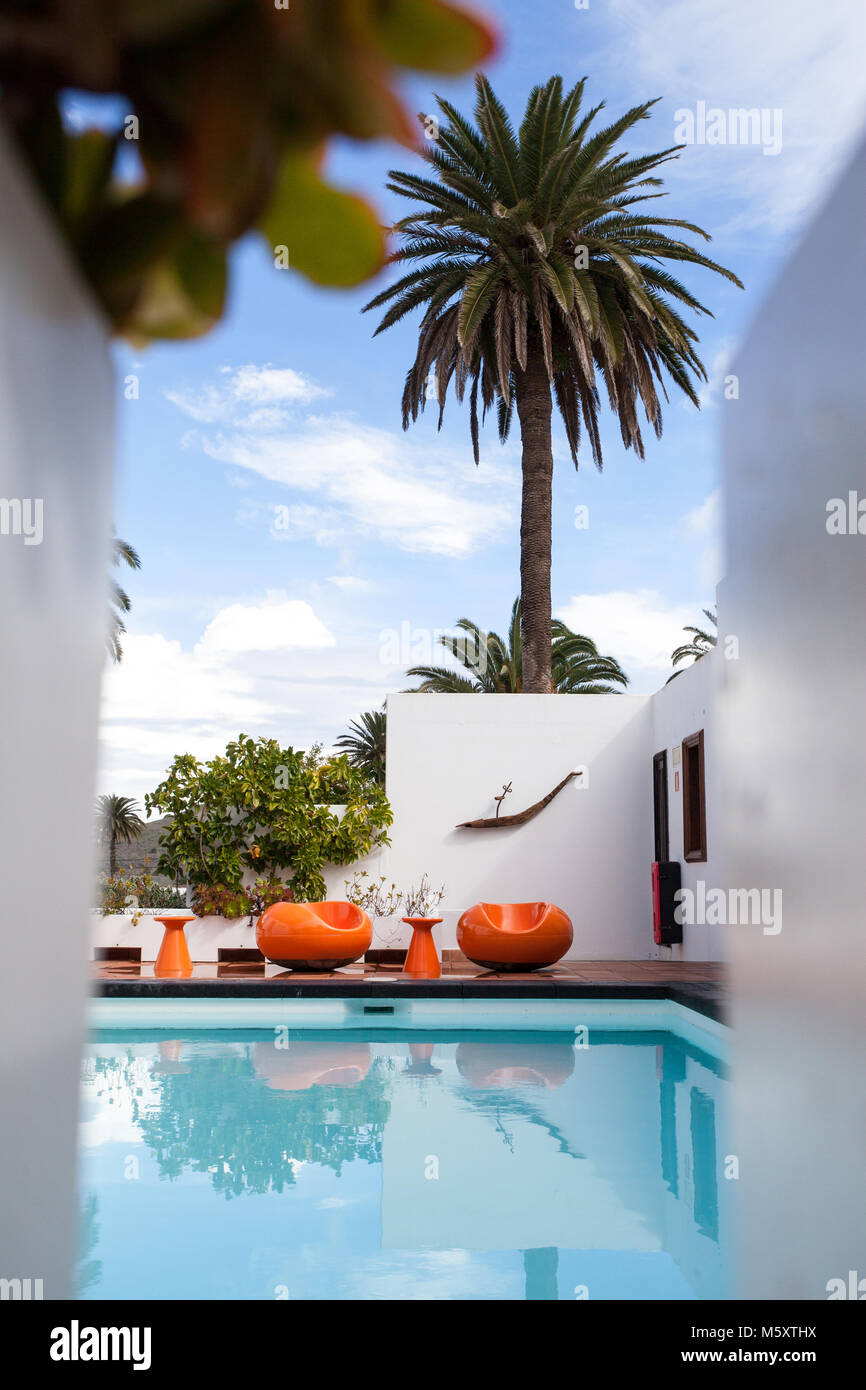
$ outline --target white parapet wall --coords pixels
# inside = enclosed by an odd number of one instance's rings
[[[459,912],[477,901],[553,901],[569,914],[576,928],[571,958],[601,959],[654,957],[649,874],[652,849],[651,703],[649,697],[623,695],[595,696],[398,694],[388,698],[387,792],[394,812],[391,849],[385,857],[386,871],[401,885],[428,873],[434,886],[446,883],[444,944],[453,945]],[[539,815],[521,826],[504,829],[456,829],[459,822],[496,815],[495,797],[509,781],[513,788],[503,804],[502,815],[517,813],[544,797],[570,770],[584,769]]]
[[[721,653],[689,667],[654,696],[469,695],[397,694],[388,699],[387,791],[394,813],[391,849],[382,856],[383,870],[400,885],[428,873],[434,886],[445,882],[443,944],[456,945],[456,923],[461,911],[476,901],[552,900],[571,916],[576,931],[570,959],[725,959],[726,927],[702,922],[684,925],[682,946],[658,947],[653,941],[650,868],[654,855],[653,812],[653,755],[667,750],[670,857],[683,863],[682,886],[722,887],[720,864],[719,787],[713,708]],[[683,862],[682,766],[676,759],[684,737],[704,732],[707,841],[707,862]],[[506,829],[457,830],[458,822],[496,815],[495,797],[511,782],[501,815],[518,812],[540,800],[573,768],[585,769],[545,808],[526,824]]]
[[[359,869],[404,891],[427,874],[434,890],[445,884],[446,896],[436,913],[445,919],[433,935],[440,950],[456,947],[459,914],[477,901],[553,901],[568,913],[576,930],[569,959],[725,959],[728,929],[724,921],[700,920],[683,925],[683,944],[662,948],[653,943],[650,868],[653,857],[653,756],[667,752],[669,857],[682,863],[682,886],[696,895],[725,887],[720,869],[719,772],[713,713],[722,653],[702,659],[652,696],[392,695],[388,702],[387,791],[394,815],[390,845],[349,866],[328,865],[324,873],[328,898],[344,899],[347,883]],[[707,860],[689,863],[684,860],[682,763],[677,759],[684,737],[703,731],[705,759]],[[92,914],[91,947],[140,947],[142,961],[155,960],[163,932],[152,914],[101,917]],[[200,918],[185,928],[193,960],[217,961],[220,948],[255,948],[255,933],[244,919]],[[521,826],[499,829],[457,829],[458,822],[496,815],[496,797],[511,782],[500,814],[516,814],[542,799],[574,768],[582,771],[538,815]],[[406,947],[411,933],[396,919],[374,922],[374,947]]]
[[[720,803],[721,790],[715,712],[720,674],[725,657],[720,649],[697,661],[651,697],[652,724],[650,758],[661,751],[667,754],[669,858],[680,863],[682,888],[693,896],[696,920],[683,923],[683,944],[660,949],[660,956],[674,959],[712,961],[726,959],[728,926],[719,910],[705,910],[707,897],[716,890],[726,890],[722,869]],[[682,744],[685,738],[703,732],[705,768],[706,861],[689,862],[685,859]],[[640,770],[641,784],[651,796],[651,768],[645,759]],[[652,840],[647,853],[652,858]]]

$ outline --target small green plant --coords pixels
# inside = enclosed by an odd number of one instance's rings
[[[347,900],[360,907],[371,916],[388,917],[400,915],[407,917],[423,917],[432,915],[445,896],[446,888],[444,884],[437,890],[432,890],[428,874],[424,874],[417,886],[413,885],[403,892],[392,882],[386,887],[387,880],[384,874],[377,879],[370,877],[366,870],[360,870],[349,880],[345,881]]]
[[[121,870],[112,875],[100,874],[97,883],[99,908],[103,916],[131,913],[134,925],[138,922],[143,911],[186,907],[185,893],[171,886],[156,882],[146,868],[139,874],[135,874],[130,867],[128,871]]]
[[[404,896],[404,916],[425,918],[434,915],[436,909],[444,899],[447,890],[444,884],[437,890],[432,889],[428,875],[424,873],[417,886],[413,885],[407,890]]]
[[[290,902],[294,900],[293,892],[289,886],[278,880],[257,879],[252,888],[236,890],[218,886],[202,886],[193,893],[192,908],[197,916],[221,916],[231,920],[249,916],[249,926],[254,925],[254,919],[275,903],[281,901]]]
[[[382,918],[398,915],[403,897],[392,881],[387,887],[386,875],[382,875],[377,879],[370,876],[365,869],[356,872],[352,879],[345,881],[346,896],[348,901],[359,907],[369,915]]]

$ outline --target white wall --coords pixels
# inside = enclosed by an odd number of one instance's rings
[[[866,833],[866,604],[866,534],[827,535],[827,502],[854,492],[866,499],[866,393],[863,381],[863,325],[866,320],[866,149],[862,148],[779,280],[732,368],[740,379],[739,401],[727,403],[724,471],[728,559],[724,624],[739,637],[741,659],[726,663],[720,722],[727,876],[734,884],[764,883],[783,892],[784,929],[772,937],[756,929],[732,931],[734,1022],[737,1045],[735,1100],[744,1253],[741,1298],[827,1298],[826,1283],[853,1270],[866,1280],[866,1202],[863,1195],[866,1142],[866,915],[863,880]]]
[[[683,865],[683,886],[693,888],[700,878],[708,888],[723,886],[719,859],[718,774],[713,704],[719,655],[703,659],[653,696],[529,696],[395,695],[388,698],[388,793],[394,814],[390,846],[348,866],[326,866],[327,896],[344,898],[346,881],[360,868],[405,890],[427,872],[434,888],[446,884],[442,926],[434,932],[439,949],[456,946],[456,924],[462,910],[480,900],[551,900],[568,912],[576,929],[569,959],[724,959],[727,927],[685,924],[682,946],[656,948],[652,936],[650,866],[653,856],[652,755],[664,748],[668,751],[670,855],[683,862],[682,793],[672,755],[684,737],[702,728],[705,736],[708,862]],[[456,830],[457,822],[495,814],[495,796],[509,779],[514,785],[501,814],[518,812],[544,796],[576,765],[588,770],[527,825],[503,830]],[[143,960],[155,959],[163,929],[146,915],[134,926],[129,917],[93,915],[92,944],[141,946]],[[214,962],[220,948],[256,945],[246,917],[234,923],[211,917],[186,926],[192,959]],[[372,945],[407,946],[410,932],[392,919]]]
[[[551,900],[569,914],[575,926],[572,958],[647,958],[658,954],[652,938],[649,866],[652,858],[651,713],[649,697],[623,695],[593,696],[398,694],[388,698],[387,792],[393,808],[392,847],[385,857],[388,872],[401,886],[427,872],[434,885],[447,884],[445,945],[454,945],[456,920],[462,910],[480,900],[508,901]],[[496,814],[495,796],[509,780],[514,785],[501,814],[517,813],[547,794],[573,767],[585,765],[589,775],[568,785],[548,807],[526,825],[504,830],[456,830],[457,822]]]
[[[0,131],[0,498],[43,500],[43,543],[26,546],[21,535],[0,535],[0,646],[4,672],[0,687],[0,1098],[0,1277],[43,1279],[45,1298],[66,1297],[70,1291],[76,1233],[75,1152],[80,1063],[86,993],[86,932],[92,870],[92,824],[99,686],[104,656],[109,550],[113,383],[105,329],[76,279],[33,189]]]
[[[649,758],[661,751],[667,751],[669,842],[670,859],[680,861],[682,888],[694,891],[700,879],[707,889],[725,887],[722,871],[718,747],[714,714],[717,692],[719,664],[725,659],[717,649],[689,667],[652,696],[652,745]],[[683,738],[702,730],[704,735],[707,847],[707,861],[686,863],[684,853],[682,762],[674,765],[674,749],[680,750]],[[713,924],[683,924],[683,944],[660,948],[661,958],[705,961],[725,959],[727,927]],[[652,803],[651,766],[642,770],[645,787]]]

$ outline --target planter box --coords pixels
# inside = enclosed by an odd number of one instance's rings
[[[164,927],[154,919],[156,914],[168,915],[170,910],[148,909],[141,912],[138,922],[134,924],[130,913],[104,916],[93,910],[91,917],[89,958],[93,959],[96,947],[115,947],[140,948],[142,962],[151,962],[156,959],[163,937]],[[248,926],[249,918],[231,919],[211,916],[196,919],[186,924],[185,933],[192,960],[217,963],[220,949],[256,949],[255,929]],[[398,917],[372,918],[373,932],[371,950],[408,950],[413,930]],[[456,922],[459,915],[457,911],[444,909],[441,914],[444,920],[433,929],[433,938],[441,959],[443,949],[453,949],[456,945]]]
[[[413,930],[397,916],[390,917],[371,917],[373,935],[370,950],[392,950],[407,951]]]
[[[95,947],[140,947],[142,961],[151,962],[156,959],[163,937],[164,927],[154,919],[157,909],[142,912],[137,923],[133,923],[131,914],[114,914],[104,917],[95,911],[91,915],[90,955],[92,959]],[[186,924],[185,933],[192,960],[217,963],[219,949],[256,949],[255,929],[248,926],[249,918],[229,919],[211,916],[197,919]]]
[[[411,942],[413,929],[398,917],[375,918],[371,918],[373,929],[373,937],[370,950],[407,950]],[[432,929],[433,940],[441,960],[443,949],[456,949],[456,924],[460,914],[454,910],[440,909],[433,915],[442,916],[443,921]]]

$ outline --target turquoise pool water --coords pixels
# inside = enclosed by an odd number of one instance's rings
[[[729,1205],[736,1182],[725,1181],[725,1076],[719,1061],[669,1032],[614,1032],[593,1028],[576,1042],[573,1033],[367,1031],[107,1031],[94,1036],[84,1060],[80,1173],[82,1224],[79,1294],[84,1299],[689,1299],[727,1296]]]

